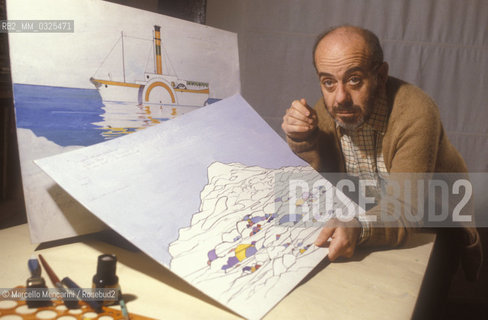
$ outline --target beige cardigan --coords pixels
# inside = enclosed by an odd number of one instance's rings
[[[390,175],[394,176],[398,173],[467,172],[467,168],[461,156],[449,141],[444,131],[437,106],[423,91],[416,87],[391,77],[387,80],[386,93],[389,110],[389,116],[387,128],[383,138],[382,151],[386,167]],[[295,141],[288,138],[288,143],[293,151],[320,172],[345,172],[345,163],[340,144],[338,130],[334,121],[327,112],[322,97],[315,106],[318,118],[318,129],[307,141]],[[388,224],[378,222],[372,225],[372,232],[370,237],[364,244],[370,246],[397,246],[405,242],[409,234],[416,229],[402,217],[395,222]],[[464,228],[466,235],[464,257],[463,265],[469,269],[469,273],[478,273],[482,260],[479,236],[475,228]],[[381,208],[377,205],[366,213],[380,216]]]

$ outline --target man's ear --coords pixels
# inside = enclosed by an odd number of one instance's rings
[[[378,75],[377,81],[378,79],[378,84],[385,86],[387,81],[388,77],[389,66],[387,62],[383,62],[380,67],[379,66],[377,77]]]

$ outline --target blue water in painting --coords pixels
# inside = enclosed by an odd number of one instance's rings
[[[88,89],[57,87],[34,85],[18,84],[14,84],[14,98],[16,111],[17,127],[30,129],[38,136],[43,136],[61,146],[68,146],[73,145],[86,146],[101,142],[105,140],[99,127],[92,124],[102,120],[103,108],[104,105],[100,96],[96,89]]]

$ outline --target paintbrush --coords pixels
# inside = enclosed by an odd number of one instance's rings
[[[39,258],[41,262],[41,263],[49,277],[54,286],[59,290],[62,296],[63,301],[65,305],[68,309],[75,309],[79,308],[79,305],[77,300],[72,300],[67,298],[66,290],[61,282],[42,255],[40,254],[39,253]]]

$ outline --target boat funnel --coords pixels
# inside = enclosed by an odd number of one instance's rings
[[[162,74],[162,68],[161,47],[161,43],[160,26],[156,25],[154,25],[154,39],[155,57],[156,73],[158,74]]]

